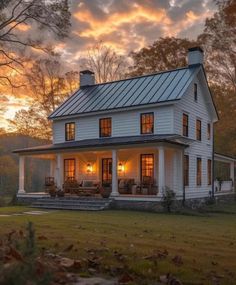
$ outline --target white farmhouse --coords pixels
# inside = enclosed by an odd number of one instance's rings
[[[181,68],[133,78],[99,84],[95,84],[94,72],[86,70],[80,72],[80,88],[50,115],[49,119],[53,121],[53,144],[17,150],[20,156],[19,181],[18,197],[26,195],[24,187],[24,156],[34,156],[51,160],[50,176],[58,189],[63,189],[68,181],[77,182],[77,189],[64,189],[68,194],[85,195],[91,195],[93,188],[98,189],[92,194],[97,195],[98,190],[110,188],[110,198],[116,201],[157,201],[161,199],[164,189],[168,187],[174,190],[179,199],[190,199],[206,197],[214,195],[213,170],[214,155],[213,146],[214,123],[219,119],[208,85],[203,65],[203,52],[200,47],[188,49],[188,66]],[[231,165],[230,177],[234,180],[234,160],[228,160],[224,157]]]

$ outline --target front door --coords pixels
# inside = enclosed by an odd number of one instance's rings
[[[106,158],[102,159],[102,183],[111,183],[112,181],[112,158]]]

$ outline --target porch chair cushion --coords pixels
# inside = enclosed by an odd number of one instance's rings
[[[83,180],[82,185],[82,187],[94,187],[94,182],[90,180]]]

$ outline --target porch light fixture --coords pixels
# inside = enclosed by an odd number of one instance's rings
[[[121,161],[118,165],[118,171],[119,173],[123,173],[124,171],[124,164],[121,163]]]
[[[91,163],[87,163],[87,172],[88,174],[92,173],[93,168]]]

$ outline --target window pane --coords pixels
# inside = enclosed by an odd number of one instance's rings
[[[141,181],[145,180],[148,176],[149,179],[150,177],[152,181],[153,180],[154,170],[154,158],[153,154],[142,154],[141,157]]]
[[[152,134],[154,131],[154,114],[152,113],[144,113],[146,114],[141,114],[141,134]]]
[[[188,136],[188,115],[187,114],[183,114],[183,124],[182,122],[183,126],[183,136],[189,137]]]
[[[201,179],[202,167],[202,163],[201,158],[197,158],[197,185],[200,186],[201,184]]]
[[[65,159],[64,162],[64,180],[73,179],[75,179],[75,159]]]
[[[200,141],[201,141],[201,120],[196,120],[196,139]]]
[[[100,127],[98,128],[100,128],[99,133],[100,131],[100,137],[109,137],[111,136],[112,126],[111,128],[112,121],[111,123],[111,118],[102,118],[104,119],[100,119],[99,123]]]
[[[75,138],[75,123],[66,123],[65,126],[65,140],[67,141],[74,140]]]

